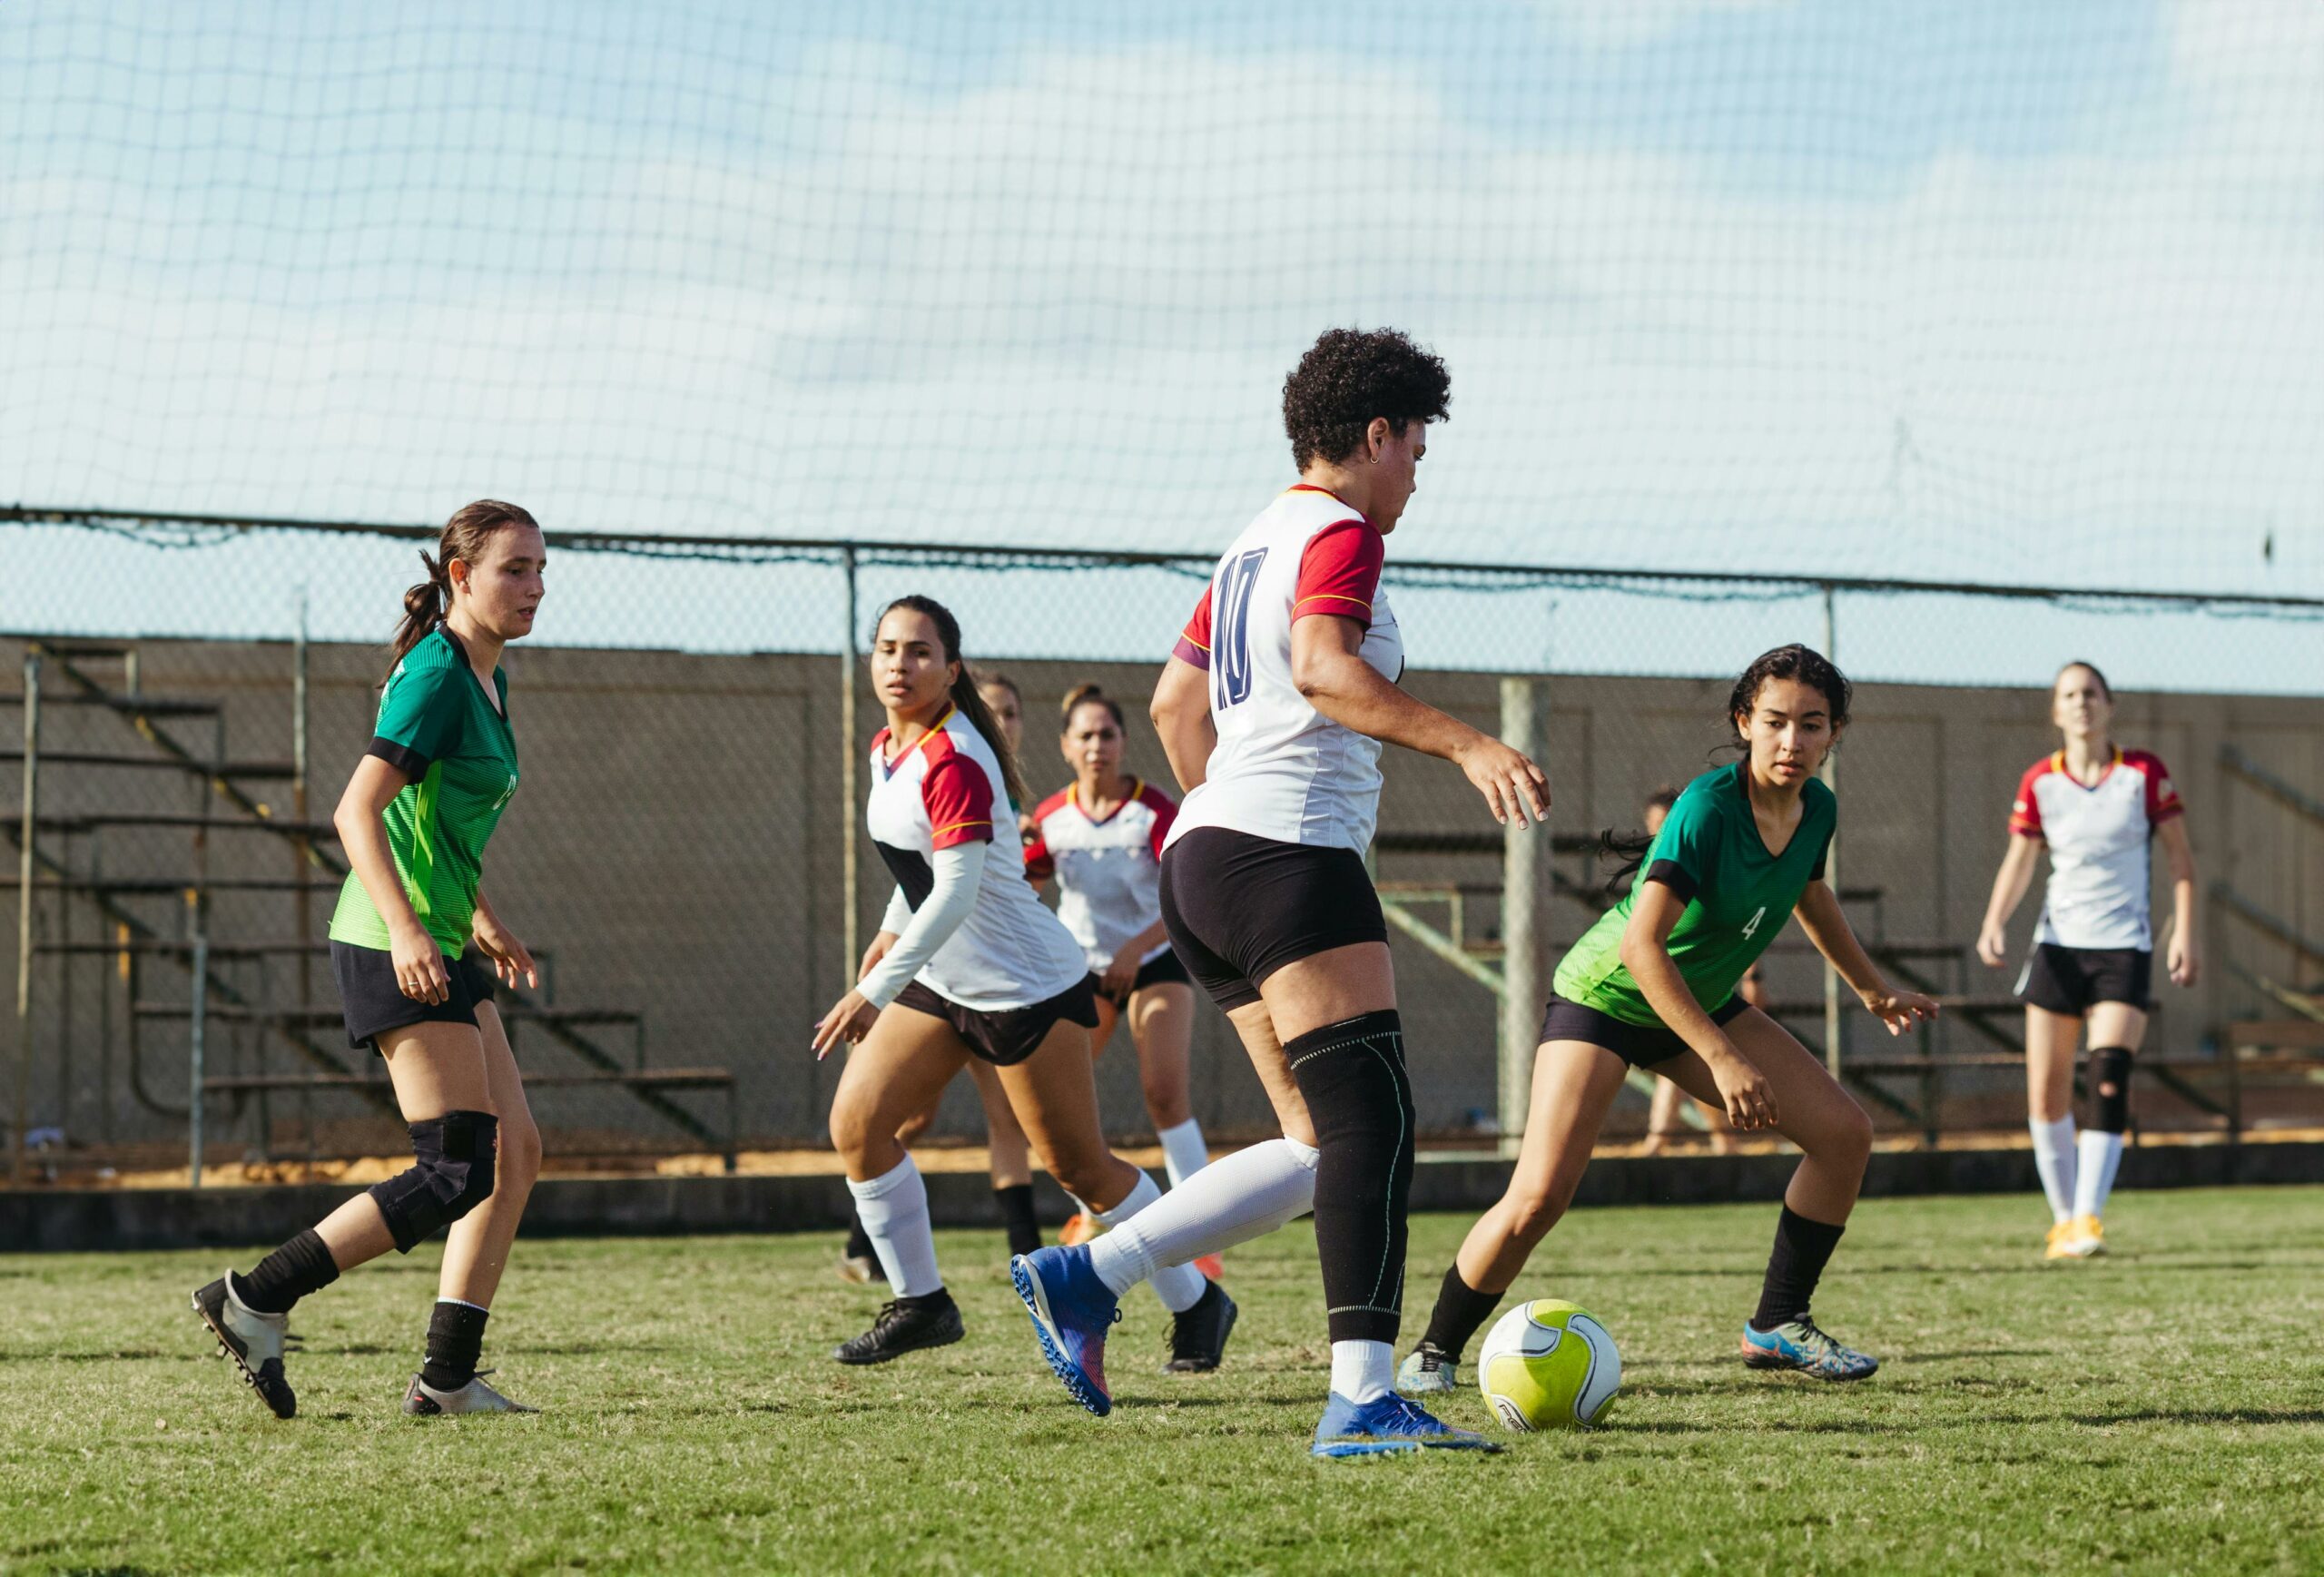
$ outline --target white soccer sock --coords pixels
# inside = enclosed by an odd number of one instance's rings
[[[1206,1278],[1189,1265],[1157,1268],[1148,1279],[1167,1310],[1174,1314],[1191,1308],[1204,1296]],[[1110,1229],[1108,1237],[1165,1197],[1149,1174],[1139,1168],[1137,1183],[1130,1194],[1111,1209],[1097,1212],[1097,1218]]]
[[[1198,1120],[1190,1118],[1182,1123],[1158,1131],[1157,1138],[1165,1156],[1166,1170],[1172,1188],[1179,1188],[1189,1177],[1204,1168],[1210,1160]]]
[[[1319,1150],[1294,1141],[1280,1138],[1243,1148],[1207,1166],[1137,1216],[1089,1245],[1097,1275],[1118,1295],[1167,1266],[1185,1266],[1195,1258],[1269,1233],[1312,1208]]]
[[[2050,1123],[2036,1118],[2029,1119],[2034,1157],[2044,1192],[2056,1222],[2066,1222],[2073,1214],[2077,1177],[2075,1121],[2071,1114]]]
[[[1344,1340],[1331,1342],[1331,1392],[1360,1405],[1386,1396],[1393,1379],[1393,1349],[1390,1343],[1367,1340]]]
[[[909,1154],[896,1168],[878,1178],[861,1182],[849,1178],[847,1186],[856,1203],[858,1216],[893,1291],[898,1297],[922,1296],[942,1289],[943,1283],[938,1270],[925,1184]]]
[[[2085,1129],[2080,1134],[2077,1179],[2074,1196],[2074,1215],[2102,1217],[2118,1168],[2124,1141],[2122,1134]]]

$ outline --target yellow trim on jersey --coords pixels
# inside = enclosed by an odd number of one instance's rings
[[[979,819],[958,822],[934,830],[931,833],[931,838],[940,837],[950,832],[975,826],[990,826],[994,823],[989,819]]]
[[[1294,605],[1295,612],[1307,602],[1320,600],[1337,600],[1361,607],[1369,615],[1373,605],[1369,602],[1336,594],[1313,594],[1301,599]]]

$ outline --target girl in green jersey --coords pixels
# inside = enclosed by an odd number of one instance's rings
[[[296,1399],[282,1369],[287,1312],[299,1297],[391,1249],[405,1252],[449,1227],[422,1367],[407,1390],[404,1411],[417,1414],[523,1411],[478,1376],[486,1317],[540,1160],[540,1141],[493,997],[494,980],[538,986],[532,955],[499,919],[481,887],[481,853],[518,783],[500,655],[507,643],[530,634],[543,590],[544,539],[532,516],[517,506],[487,499],[464,507],[445,527],[426,582],[409,589],[369,743],[333,817],[351,867],[330,928],[331,957],[350,1044],[381,1055],[413,1143],[415,1165],[349,1201],[246,1272],[230,1272],[193,1294],[194,1308],[263,1402],[281,1418],[293,1415]],[[486,962],[461,956],[471,943]]]
[[[1570,1203],[1608,1112],[1631,1067],[1646,1068],[1725,1110],[1738,1130],[1776,1130],[1804,1153],[1787,1188],[1758,1309],[1746,1325],[1741,1351],[1750,1367],[1797,1369],[1834,1381],[1867,1377],[1878,1363],[1823,1334],[1809,1318],[1809,1300],[1856,1201],[1872,1143],[1872,1125],[1863,1109],[1785,1028],[1737,995],[1737,985],[1794,912],[1811,941],[1894,1035],[1937,1012],[1932,998],[1891,988],[1854,936],[1823,872],[1836,822],[1835,797],[1816,774],[1848,720],[1849,684],[1825,657],[1795,645],[1765,653],[1738,679],[1728,710],[1744,759],[1696,779],[1679,798],[1647,852],[1635,885],[1564,957],[1543,1023],[1523,1144],[1506,1194],[1472,1228],[1443,1281],[1426,1336],[1401,1369],[1398,1385],[1411,1394],[1452,1389],[1457,1358]]]

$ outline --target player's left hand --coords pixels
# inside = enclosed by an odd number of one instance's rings
[[[1889,991],[1865,994],[1862,999],[1866,1009],[1883,1020],[1892,1036],[1901,1036],[1920,1021],[1935,1020],[1941,1007],[1932,997],[1908,991]]]
[[[491,963],[497,979],[513,989],[521,981],[529,989],[539,989],[537,962],[524,943],[487,912],[479,911],[475,917],[470,938]]]
[[[1099,978],[1099,993],[1114,998],[1118,1001],[1126,1001],[1141,964],[1135,952],[1126,950],[1116,954]]]
[[[2174,985],[2183,988],[2191,987],[2196,983],[2201,972],[2200,951],[2189,939],[2174,933],[2167,950],[2166,961],[2169,976]]]
[[[881,1010],[852,988],[817,1023],[811,1046],[820,1062],[842,1040],[851,1045],[860,1043],[871,1030]]]

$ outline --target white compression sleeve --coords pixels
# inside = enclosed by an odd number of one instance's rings
[[[1093,1268],[1108,1287],[1118,1295],[1163,1267],[1185,1265],[1202,1254],[1218,1251],[1272,1231],[1313,1207],[1318,1150],[1298,1142],[1282,1138],[1252,1146],[1215,1161],[1090,1245]]]
[[[913,913],[896,944],[880,964],[858,984],[857,991],[876,1007],[888,1006],[969,917],[976,902],[989,846],[980,840],[938,851],[933,857],[934,885],[929,896]]]

